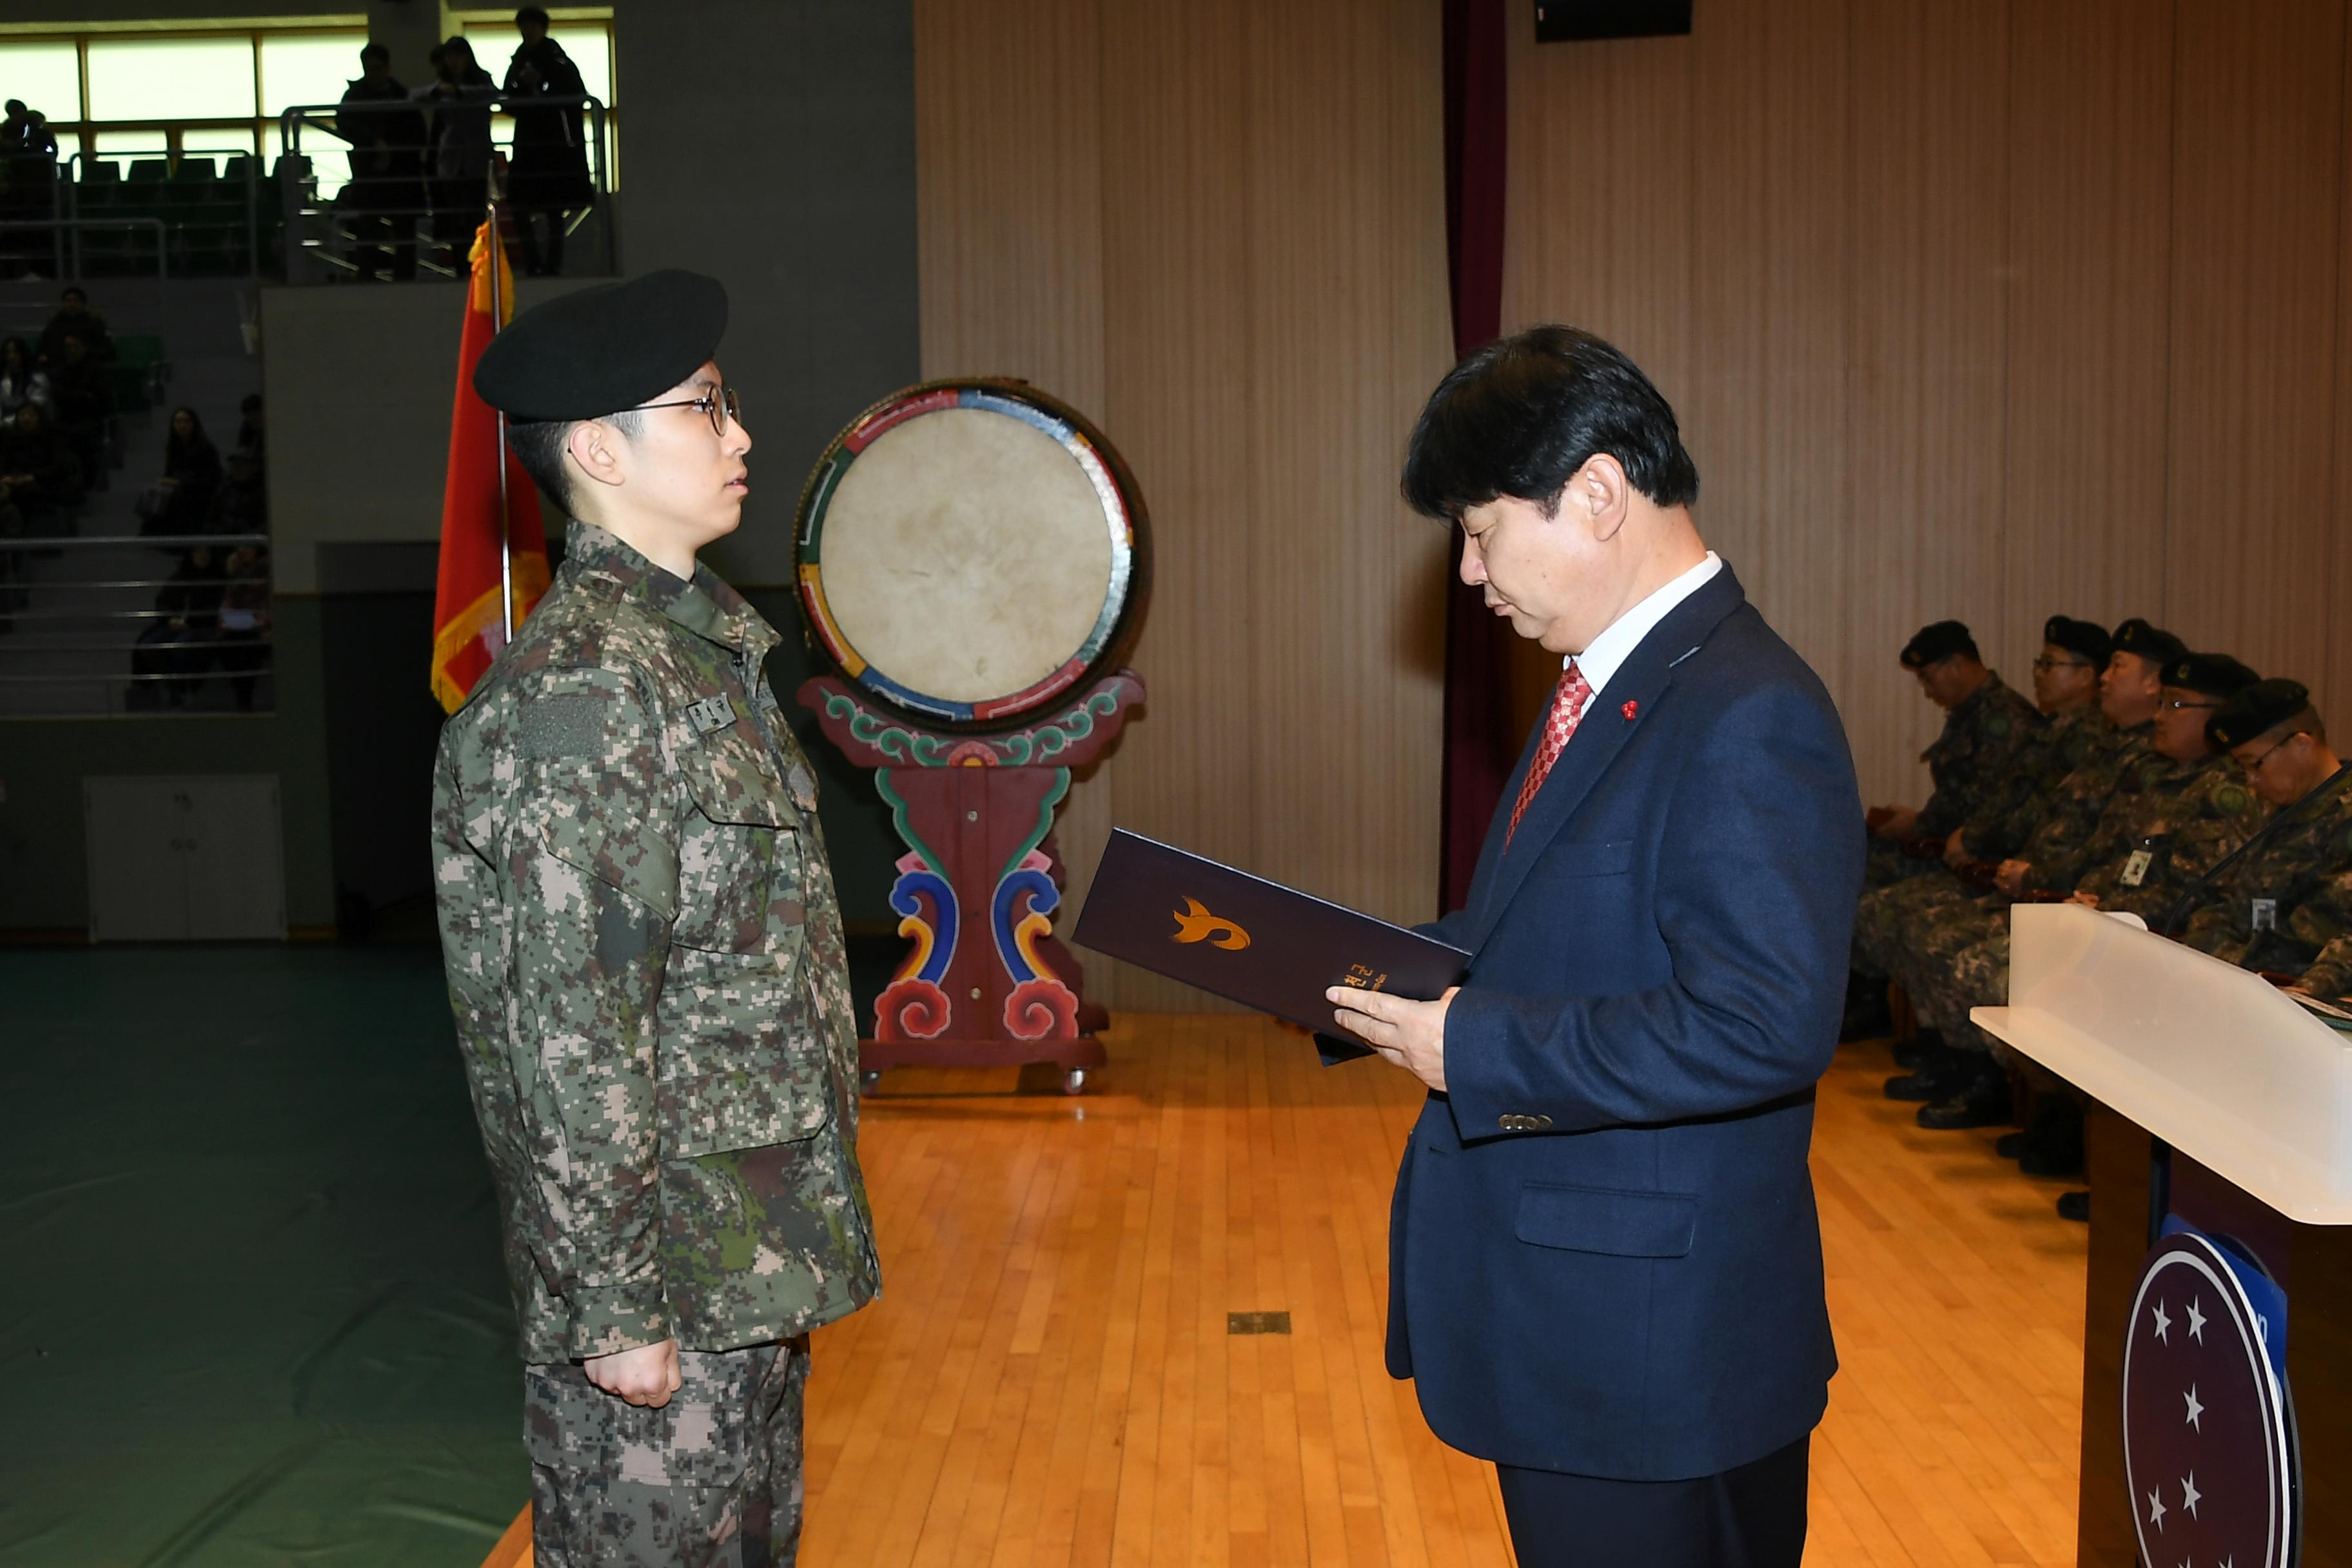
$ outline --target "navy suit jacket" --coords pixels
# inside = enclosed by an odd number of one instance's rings
[[[1865,842],[1849,745],[1822,683],[1750,605],[1727,566],[1660,621],[1599,694],[1507,847],[1508,811],[1533,755],[1533,736],[1503,796],[1464,909],[1426,928],[1475,954],[1445,1028],[1447,1093],[1431,1095],[1406,1144],[1392,1203],[1387,1361],[1392,1375],[1412,1378],[1433,1431],[1453,1447],[1504,1464],[1614,1479],[1658,1481],[1715,1474],[1768,1455],[1818,1424],[1835,1364],[1808,1156],[1815,1086],[1835,1049]]]

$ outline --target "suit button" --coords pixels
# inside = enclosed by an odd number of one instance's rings
[[[1552,1125],[1552,1119],[1546,1115],[1539,1114],[1531,1119],[1533,1130],[1542,1131],[1550,1129]]]
[[[1515,1131],[1520,1128],[1523,1119],[1515,1114],[1504,1114],[1498,1118],[1498,1125],[1505,1131]]]

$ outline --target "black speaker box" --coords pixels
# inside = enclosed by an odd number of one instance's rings
[[[1692,29],[1693,0],[1536,0],[1536,35],[1538,42],[1559,42],[1657,36],[1688,35]]]

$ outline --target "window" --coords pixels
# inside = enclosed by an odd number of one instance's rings
[[[5,81],[5,96],[22,100],[29,108],[42,112],[51,123],[78,121],[83,118],[80,98],[80,77],[77,47],[71,40],[0,43],[0,81]]]
[[[86,47],[89,101],[88,119],[99,121],[255,118],[256,111],[252,39],[225,37],[181,38],[110,37],[91,40]]]

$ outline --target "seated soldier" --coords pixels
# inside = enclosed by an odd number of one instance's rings
[[[2352,929],[2352,908],[2347,908],[2342,886],[2352,867],[2352,773],[2334,751],[2305,686],[2291,679],[2269,679],[2246,688],[2212,713],[2207,727],[2214,747],[2228,752],[2250,787],[2277,812],[2268,826],[2202,887],[2176,903],[2154,926],[2206,953],[2284,980],[2301,981],[2326,948]]]
[[[1900,662],[1917,680],[1923,693],[1947,714],[1939,737],[1921,754],[1930,770],[1932,794],[1923,807],[1880,805],[1866,814],[1873,840],[1868,875],[1873,887],[1902,879],[1921,868],[1925,862],[1901,854],[1900,846],[1914,839],[1941,840],[1957,829],[2000,778],[2016,752],[2040,725],[2032,707],[1984,664],[1967,626],[1948,619],[1921,628],[1901,652]]]
[[[1944,1039],[1933,996],[1919,976],[1983,939],[1981,916],[1992,914],[2005,921],[2008,905],[2037,866],[2073,881],[2068,873],[2125,780],[2169,769],[2150,749],[2148,740],[2160,696],[2163,664],[2185,651],[2179,639],[2135,616],[2117,626],[2099,684],[2098,707],[2109,728],[2108,743],[2074,770],[2042,801],[2024,846],[1998,869],[2002,889],[1934,908],[1900,925],[1895,940],[1876,952],[1906,992],[1921,1025],[1907,1074],[1889,1079],[1885,1090],[1891,1099],[1933,1102],[1958,1086],[1945,1081],[1969,1066]]]
[[[1878,1038],[1889,1031],[1887,985],[1893,971],[1890,952],[1905,925],[1937,909],[1972,899],[1983,885],[1980,870],[2021,847],[2065,776],[2115,742],[2116,732],[2097,709],[2098,683],[2110,652],[2109,633],[2095,624],[2057,615],[2045,623],[2042,650],[2033,665],[2034,704],[2047,721],[2034,726],[1968,816],[1944,840],[1941,864],[1929,863],[1921,874],[1864,891],[1858,905],[1847,1009],[1841,1041]],[[1898,1063],[1914,1067],[1914,1041],[1896,1047]]]
[[[2159,922],[2171,904],[2248,839],[2268,816],[2269,806],[2242,782],[2235,765],[2209,739],[2207,720],[2224,700],[2256,683],[2255,672],[2227,655],[2192,653],[2166,668],[2152,745],[2170,765],[2137,788],[2120,789],[2083,856],[2088,868],[2068,894],[2074,900]],[[1958,1061],[1947,1094],[1917,1113],[1922,1128],[1963,1129],[2005,1122],[2011,1111],[2006,1049],[1968,1019],[1971,1007],[2000,1005],[2007,1000],[2010,924],[2006,910],[1978,917],[1979,941],[1923,977]],[[2020,1157],[2030,1154],[2034,1173],[2063,1173],[2049,1167],[2056,1157],[2080,1158],[2079,1110],[2060,1127],[2063,1110],[2052,1110],[2047,1128],[2038,1107]],[[2041,1105],[2072,1106],[2071,1098],[2054,1092],[2039,1097]]]

